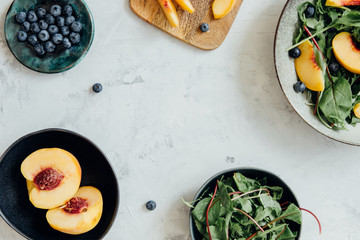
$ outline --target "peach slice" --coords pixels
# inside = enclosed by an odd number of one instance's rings
[[[193,13],[195,10],[193,6],[189,0],[175,0],[176,3],[184,10],[190,12],[188,13]]]
[[[354,114],[357,118],[360,118],[360,103],[358,103],[354,106],[353,110]]]
[[[235,6],[236,0],[215,0],[212,5],[212,9],[213,13],[215,19],[220,19],[226,16],[233,8]]]
[[[158,1],[160,5],[163,10],[163,11],[171,26],[175,27],[179,27],[179,20],[177,12],[175,7],[172,1],[170,0],[158,0]]]
[[[101,193],[98,189],[90,186],[83,186],[85,187],[80,187],[76,194],[63,206],[48,210],[46,214],[46,218],[51,227],[55,229],[64,233],[71,234],[75,235],[84,233],[89,231],[95,227],[100,220],[102,214],[103,206],[103,201]]]
[[[346,6],[356,6],[360,5],[360,0],[327,0],[325,4],[325,6],[339,7]]]
[[[355,43],[350,33],[346,32],[341,32],[335,36],[332,42],[333,50],[335,56],[338,61],[344,68],[353,73],[360,74],[360,49],[357,48]]]
[[[301,56],[295,59],[295,67],[297,74],[299,78],[305,85],[309,89],[313,91],[323,91],[325,87],[325,80],[323,72],[317,63],[316,60],[314,51],[313,46],[310,41],[306,41],[298,46],[301,51]]]
[[[81,177],[81,168],[78,161],[71,153],[59,148],[44,148],[34,152],[24,159],[21,165],[21,172],[27,181],[27,186],[30,200],[35,207],[43,209],[48,209],[57,207],[65,203],[74,196],[80,185]]]

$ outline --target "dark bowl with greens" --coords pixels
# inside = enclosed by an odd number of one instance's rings
[[[289,187],[280,178],[273,174],[264,170],[248,168],[239,168],[222,171],[218,173],[209,179],[200,189],[196,195],[193,202],[189,203],[185,202],[191,208],[190,215],[190,230],[192,239],[197,240],[210,239],[208,232],[209,228],[213,239],[223,240],[242,239],[262,240],[269,239],[279,239],[295,240],[299,239],[301,227],[301,213],[297,199]],[[216,190],[215,197],[213,197]]]

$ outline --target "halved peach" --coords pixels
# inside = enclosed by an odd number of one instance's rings
[[[103,206],[103,201],[101,193],[98,189],[90,186],[83,186],[85,187],[80,187],[76,194],[63,206],[48,210],[46,214],[46,218],[51,227],[55,229],[64,233],[71,234],[75,235],[84,233],[89,231],[95,227],[100,220],[102,214]]]
[[[44,148],[34,152],[24,159],[21,165],[21,172],[26,179],[30,200],[35,207],[43,209],[48,209],[57,207],[65,203],[74,196],[80,186],[81,176],[81,168],[77,159],[69,152],[59,148]]]
[[[306,41],[298,46],[301,52],[301,56],[295,59],[295,67],[297,74],[299,78],[305,85],[309,89],[313,91],[324,91],[325,85],[325,80],[323,72],[316,61],[315,55],[314,51],[313,46],[310,41]]]
[[[215,0],[212,5],[212,9],[213,13],[215,19],[220,19],[226,16],[233,8],[235,6],[236,0]]]
[[[353,73],[360,74],[360,50],[357,48],[355,43],[350,33],[346,32],[341,32],[335,36],[332,42],[333,50],[335,56],[338,61],[344,68]]]
[[[356,6],[360,5],[360,0],[327,0],[325,4],[325,6],[339,7],[346,6]]]

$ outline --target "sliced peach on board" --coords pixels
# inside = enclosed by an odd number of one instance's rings
[[[101,193],[98,189],[90,186],[83,186],[85,187],[80,187],[76,194],[63,206],[48,210],[46,214],[46,218],[51,227],[55,229],[64,233],[71,234],[75,235],[84,233],[89,231],[95,227],[100,220],[102,214],[103,206],[103,201]]]
[[[333,50],[335,56],[338,61],[344,68],[353,73],[360,74],[360,49],[357,48],[355,43],[350,33],[346,32],[341,32],[335,36],[332,42]]]
[[[177,12],[175,7],[172,1],[170,0],[158,0],[158,1],[160,5],[163,10],[163,11],[171,26],[175,27],[179,27],[179,20]]]
[[[327,0],[325,4],[325,6],[339,7],[346,6],[359,6],[360,4],[360,0]]]
[[[325,81],[324,74],[320,67],[316,61],[314,50],[313,46],[310,41],[306,41],[297,47],[301,50],[301,56],[295,59],[295,67],[297,74],[299,78],[305,85],[309,89],[313,91],[324,91],[325,85]]]
[[[81,179],[81,168],[77,159],[69,152],[59,148],[44,148],[34,152],[24,159],[21,165],[21,172],[27,181],[27,186],[30,200],[35,207],[43,209],[49,209],[62,205],[72,198],[79,188]]]
[[[189,0],[175,0],[176,3],[184,10],[190,12],[188,13],[193,13],[195,10],[193,6]]]
[[[235,6],[236,0],[215,0],[212,5],[212,9],[213,13],[215,19],[220,19],[226,16],[233,8]]]

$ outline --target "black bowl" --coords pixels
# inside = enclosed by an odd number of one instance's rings
[[[266,178],[268,186],[279,186],[283,188],[283,195],[281,201],[284,202],[289,202],[293,203],[299,207],[298,201],[293,193],[287,185],[280,178],[273,174],[269,172],[263,170],[250,168],[234,168],[236,169],[231,169],[220,172],[216,174],[204,183],[195,196],[194,201],[199,199],[205,192],[210,193],[214,191],[217,181],[221,179],[224,175],[224,179],[232,177],[235,172],[241,173],[246,177],[254,179],[261,179]],[[202,240],[203,238],[197,229],[191,213],[190,214],[190,231],[192,240]],[[298,231],[298,237],[295,239],[299,239],[300,235],[301,225],[291,222],[290,221],[289,226],[293,231]]]
[[[59,129],[46,129],[37,132],[31,133],[21,138],[11,145],[0,158],[0,215],[10,226],[27,239],[65,240],[79,239],[100,239],[108,232],[116,216],[119,203],[119,192],[116,177],[113,170],[106,157],[96,145],[86,138],[76,133],[67,130]],[[43,148],[51,148],[56,147],[61,148],[70,152],[77,158],[81,166],[82,170],[81,186],[85,186],[89,185],[98,188],[102,194],[103,200],[103,212],[100,221],[95,228],[86,233],[78,235],[70,235],[62,233],[51,228],[47,222],[46,217],[46,210],[39,209],[34,207],[29,200],[25,179],[20,172],[20,167],[22,162],[28,155],[37,150]]]

